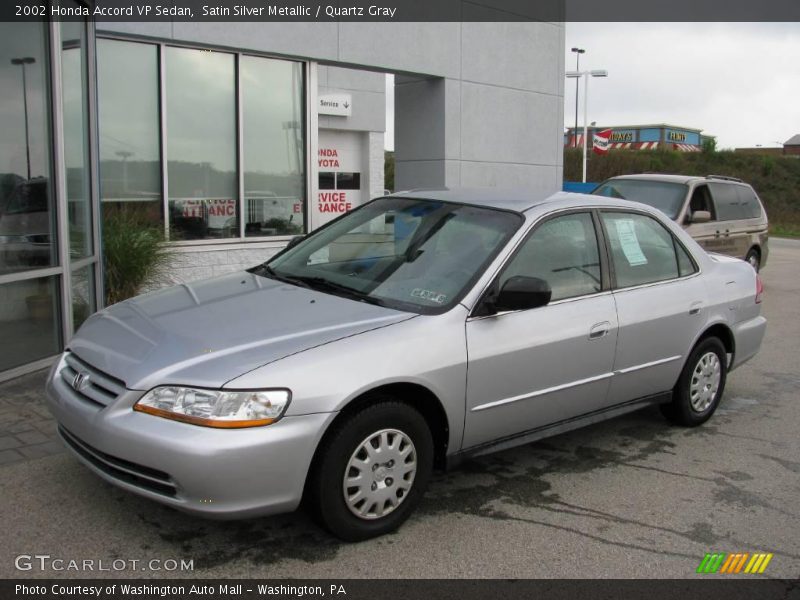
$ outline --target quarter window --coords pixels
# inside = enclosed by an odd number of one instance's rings
[[[645,215],[621,212],[604,212],[602,216],[611,252],[617,287],[628,287],[676,278],[680,275],[674,237],[653,218]]]
[[[551,301],[599,292],[601,288],[601,273],[597,238],[590,213],[574,213],[550,219],[538,227],[523,244],[502,275],[499,282],[500,287],[510,278],[514,276],[536,277],[547,281],[552,290]]]
[[[680,276],[686,276],[696,272],[697,268],[684,247],[676,240],[674,240],[674,244],[677,256]]]

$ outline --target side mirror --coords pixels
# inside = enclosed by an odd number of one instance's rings
[[[305,236],[301,235],[299,235],[294,237],[287,243],[286,250],[290,249],[298,244],[305,239]]]
[[[689,223],[705,223],[711,221],[711,213],[708,211],[700,210],[692,212],[688,220]]]
[[[536,277],[514,276],[507,280],[499,292],[494,302],[494,308],[496,312],[531,309],[547,305],[550,301],[552,294],[551,289],[547,281]]]

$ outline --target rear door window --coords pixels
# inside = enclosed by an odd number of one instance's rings
[[[762,215],[762,209],[759,201],[753,189],[749,186],[739,185],[740,186],[735,186],[740,202],[743,218],[760,218]]]
[[[737,192],[737,190],[740,186],[727,183],[708,183],[716,210],[717,220],[722,221],[736,220],[750,218],[749,213],[746,209],[743,200]]]
[[[681,272],[679,268],[673,236],[670,232],[653,218],[642,214],[615,211],[601,213],[611,252],[617,287],[622,288],[678,278]],[[688,270],[689,266],[683,265]]]

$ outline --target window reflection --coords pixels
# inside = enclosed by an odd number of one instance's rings
[[[54,225],[55,213],[50,182],[51,174],[48,108],[48,71],[46,31],[41,23],[0,23],[0,274],[57,265]]]
[[[161,222],[163,209],[161,195],[158,66],[157,45],[109,40],[98,40],[98,90],[100,173],[101,179],[100,196],[105,207],[122,206],[141,214],[145,221]]]
[[[304,231],[305,179],[303,84],[301,63],[248,56],[242,56],[240,66],[240,73],[243,117],[244,182],[246,211],[245,218],[245,236],[293,235]]]
[[[66,181],[70,244],[70,255],[73,260],[91,256],[93,247],[92,232],[92,208],[90,198],[88,159],[88,122],[85,23],[81,22],[60,22],[62,42],[61,58],[64,138],[64,159],[66,167]]]
[[[94,277],[94,268],[92,264],[85,267],[73,270],[71,276],[71,284],[72,288],[71,292],[73,321],[73,327],[76,332],[79,327],[96,309],[96,301]]]
[[[59,302],[59,277],[52,277],[31,279],[0,285],[0,339],[7,343],[0,344],[0,372],[40,359],[55,355],[60,351]]]
[[[175,239],[225,238],[238,236],[238,201],[236,167],[235,55],[210,51],[168,47],[166,53],[167,135],[169,218],[171,237]]]

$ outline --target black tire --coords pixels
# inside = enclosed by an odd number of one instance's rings
[[[376,402],[366,406],[335,425],[333,430],[327,434],[319,448],[307,482],[306,491],[307,506],[316,520],[334,535],[345,541],[356,542],[395,531],[413,512],[426,490],[433,467],[433,440],[428,424],[422,415],[409,405],[387,398],[376,398]],[[351,459],[366,440],[375,434],[389,429],[401,433],[412,443],[411,453],[416,456],[416,471],[410,475],[412,481],[407,491],[402,490],[391,476],[400,477],[400,469],[382,462],[381,474],[373,475],[373,471],[367,471],[368,477],[385,479],[371,481],[371,485],[380,486],[397,504],[383,516],[362,517],[355,514],[345,501],[344,476]],[[396,445],[406,441],[400,436],[395,437],[390,433],[390,440]],[[360,509],[368,512],[372,496]]]
[[[751,248],[746,255],[745,260],[753,267],[756,272],[759,272],[760,268],[760,262],[761,258],[760,251],[756,248]]]
[[[680,425],[690,427],[698,426],[705,422],[712,416],[720,402],[725,387],[727,371],[727,354],[723,344],[717,337],[709,337],[700,341],[690,354],[674,389],[672,402],[661,406],[662,413],[673,422]],[[709,354],[715,355],[719,371],[719,377],[715,391],[712,395],[714,375],[705,376],[713,372],[713,361]],[[698,387],[704,390],[692,400],[692,386],[694,382],[696,392]],[[706,359],[706,370],[700,363]]]

